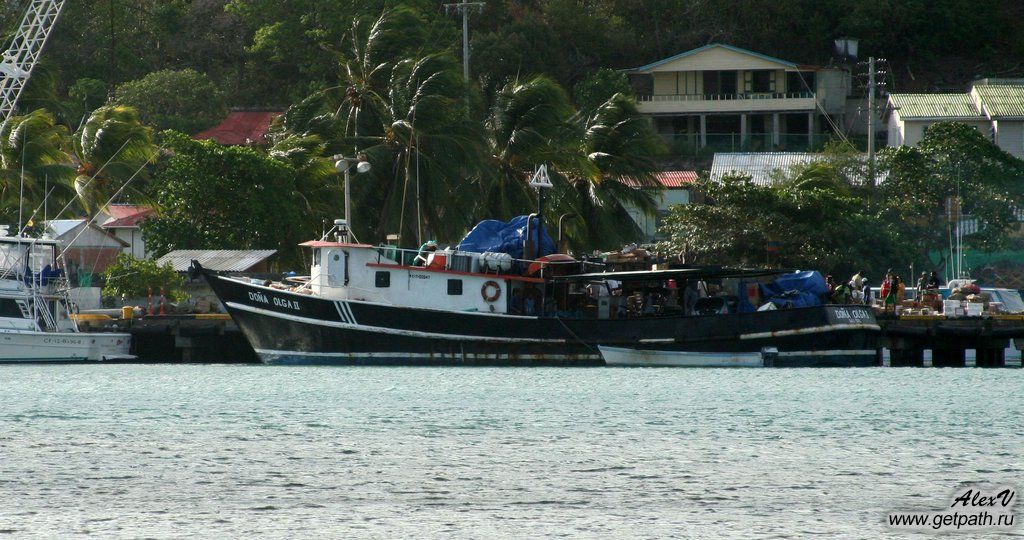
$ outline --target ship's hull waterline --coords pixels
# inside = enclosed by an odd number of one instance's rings
[[[826,306],[758,312],[699,316],[674,316],[622,319],[531,317],[484,313],[419,309],[348,300],[330,300],[254,284],[204,271],[211,285],[265,364],[517,365],[604,366],[598,345],[660,350],[749,353],[772,347],[779,351],[775,366],[878,366],[877,341],[879,329],[873,315],[862,306]]]

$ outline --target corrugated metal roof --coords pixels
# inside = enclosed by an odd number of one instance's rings
[[[973,91],[977,94],[986,114],[991,118],[1024,117],[1024,85],[979,85],[973,87]]]
[[[753,183],[760,185],[770,185],[778,174],[788,172],[789,168],[795,165],[808,163],[821,158],[820,154],[793,152],[753,152],[749,153],[715,153],[713,161],[710,176],[713,180],[719,180],[727,174],[733,173],[749,175]]]
[[[664,187],[669,189],[676,188],[682,188],[687,187],[694,183],[698,180],[698,175],[696,171],[661,171],[654,174],[656,180]]]
[[[979,119],[983,118],[969,94],[891,94],[889,98],[891,105],[897,110],[900,117],[904,119],[919,118]]]
[[[236,272],[246,271],[268,258],[276,254],[276,250],[175,250],[159,258],[157,262],[161,267],[169,263],[177,271],[187,271],[191,264],[191,260],[197,260],[204,268],[217,271]]]
[[[106,207],[105,212],[111,217],[102,223],[102,228],[128,228],[137,227],[147,218],[155,213],[155,209],[149,206],[141,205],[117,204],[113,204]]]
[[[665,189],[672,189],[687,188],[698,180],[698,175],[696,171],[661,171],[653,173],[654,179],[657,182]],[[640,183],[635,178],[629,177],[622,178],[624,184],[633,187],[639,187]]]
[[[57,219],[53,220],[49,220],[46,224],[47,228],[53,232],[56,237],[61,237],[73,230],[84,224],[85,219]]]

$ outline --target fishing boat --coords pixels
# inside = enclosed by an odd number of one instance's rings
[[[600,262],[550,255],[554,248],[537,249],[547,242],[533,216],[508,223],[482,223],[451,250],[406,249],[353,242],[344,219],[322,237],[301,245],[310,250],[311,270],[304,279],[273,282],[209,271],[193,260],[193,271],[203,275],[263,361],[270,364],[344,364],[605,365],[599,346],[692,353],[758,354],[765,348],[777,348],[776,366],[876,366],[879,328],[872,312],[863,305],[782,305],[780,309],[743,309],[730,294],[703,295],[697,302],[686,302],[697,286],[712,284],[720,294],[745,290],[753,281],[770,279],[784,271],[711,267],[688,267],[635,271],[612,271]],[[474,232],[485,229],[517,251],[473,240]]]
[[[74,309],[68,297],[66,279],[56,265],[56,240],[7,235],[7,228],[0,228],[0,363],[41,362],[84,362],[125,361],[135,359],[130,353],[130,335],[119,333],[97,333],[80,331],[73,315]]]

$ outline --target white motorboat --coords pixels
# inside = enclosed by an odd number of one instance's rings
[[[67,294],[67,283],[62,271],[56,267],[56,244],[54,240],[8,235],[4,228],[0,228],[0,363],[27,362],[83,362],[122,361],[134,359],[130,352],[131,335],[124,333],[81,332],[72,316],[73,308]]]
[[[713,352],[691,351],[671,351],[613,347],[599,345],[598,348],[607,366],[662,367],[763,367],[770,364],[770,356],[777,355],[777,351],[770,349],[759,352]]]

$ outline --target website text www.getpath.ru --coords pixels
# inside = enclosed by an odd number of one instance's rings
[[[1016,523],[1012,508],[1017,499],[1015,489],[1002,487],[993,489],[988,489],[970,486],[957,491],[952,498],[952,503],[943,510],[928,512],[913,511],[903,512],[892,512],[887,515],[887,525],[891,528],[909,530],[956,531],[1005,530],[1015,527]]]

